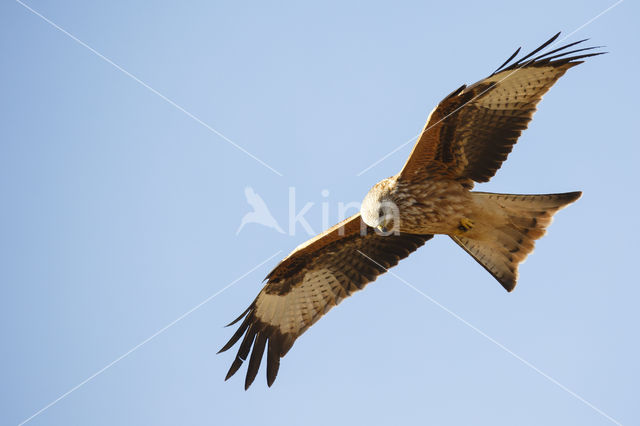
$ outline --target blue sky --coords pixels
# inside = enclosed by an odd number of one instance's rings
[[[0,423],[33,425],[378,424],[607,425],[640,423],[636,402],[639,375],[637,247],[638,111],[638,3],[627,0],[590,22],[615,1],[539,2],[340,3],[267,5],[262,3],[30,1],[26,4],[119,66],[120,70],[15,1],[0,3],[0,47],[2,52],[0,118],[0,340]],[[338,221],[337,203],[359,201],[376,181],[397,173],[410,151],[411,143],[358,177],[358,173],[418,133],[432,107],[451,90],[489,75],[518,45],[531,50],[559,30],[572,34],[567,42],[587,37],[610,52],[569,71],[542,101],[539,112],[494,180],[476,189],[496,192],[539,193],[583,190],[584,198],[561,213],[520,271],[519,285],[511,295],[446,237],[435,238],[392,271],[491,338],[493,342],[389,273],[337,307],[299,339],[283,361],[276,384],[269,390],[262,370],[249,392],[242,390],[244,370],[227,383],[222,380],[235,353],[215,354],[234,331],[222,327],[245,309],[261,288],[261,280],[280,258],[309,237],[299,225],[293,235],[250,223],[236,236],[241,217],[251,210],[244,197],[247,185],[264,199],[275,219],[288,232],[289,188],[295,187],[298,211],[307,201],[313,203],[305,217],[316,232],[322,229],[322,202],[327,204],[331,223]],[[281,177],[210,130],[215,129],[278,172]]]

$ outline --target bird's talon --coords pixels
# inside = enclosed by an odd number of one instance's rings
[[[466,218],[462,218],[460,221],[460,225],[459,225],[458,229],[463,232],[466,232],[472,229],[474,225],[474,224],[470,219]]]

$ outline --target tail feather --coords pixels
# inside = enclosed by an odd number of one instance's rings
[[[501,194],[474,192],[474,196],[485,206],[495,209],[496,217],[501,217],[501,222],[492,225],[493,229],[478,238],[469,238],[465,236],[452,236],[450,237],[497,279],[507,291],[512,291],[516,286],[518,275],[518,267],[533,250],[537,239],[541,238],[546,233],[546,229],[551,223],[554,215],[557,211],[580,198],[582,192],[573,192],[557,194],[533,195],[523,195]]]

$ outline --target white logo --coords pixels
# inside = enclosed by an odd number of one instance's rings
[[[270,212],[263,199],[254,191],[252,187],[245,187],[245,195],[248,203],[253,207],[253,211],[245,214],[241,221],[241,223],[236,233],[237,236],[246,224],[253,223],[259,224],[276,230],[280,233],[284,234],[284,232]]]
[[[243,216],[239,227],[236,232],[237,236],[247,224],[258,224],[275,230],[282,234],[286,234],[271,213],[262,197],[256,193],[252,187],[248,186],[244,189],[246,200],[253,210]],[[309,237],[317,234],[305,216],[316,206],[316,202],[309,201],[298,207],[295,187],[289,187],[288,214],[288,236],[295,236],[297,231],[300,227]],[[347,202],[337,202],[337,221],[339,222],[360,211],[361,201]],[[328,229],[331,223],[331,206],[328,200],[329,190],[325,189],[320,192],[323,200],[320,204],[321,212],[321,229]],[[392,218],[399,217],[399,212],[396,206],[392,205],[388,212]],[[395,225],[391,230],[382,232],[382,236],[397,232]],[[393,223],[400,223],[396,219]]]

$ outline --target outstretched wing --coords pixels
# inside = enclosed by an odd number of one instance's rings
[[[433,235],[420,235],[404,234],[380,236],[362,222],[358,213],[297,248],[267,276],[267,283],[247,310],[229,325],[234,324],[244,318],[239,328],[220,352],[228,350],[243,337],[237,354],[229,370],[225,380],[234,375],[251,352],[245,383],[246,390],[256,377],[265,349],[267,353],[267,382],[270,387],[277,375],[280,359],[289,351],[295,340],[321,317],[342,300],[374,280],[426,242]]]
[[[473,182],[485,182],[494,176],[531,120],[542,97],[568,69],[583,62],[579,60],[604,53],[602,52],[585,52],[597,47],[570,49],[586,40],[575,42],[536,56],[534,56],[557,39],[559,32],[544,44],[519,60],[511,62],[519,52],[520,48],[500,67],[490,76],[468,87],[464,85],[449,95],[432,111],[414,148],[400,174],[400,178],[408,181],[422,177],[424,173],[439,173],[455,179],[467,180],[470,187]]]

